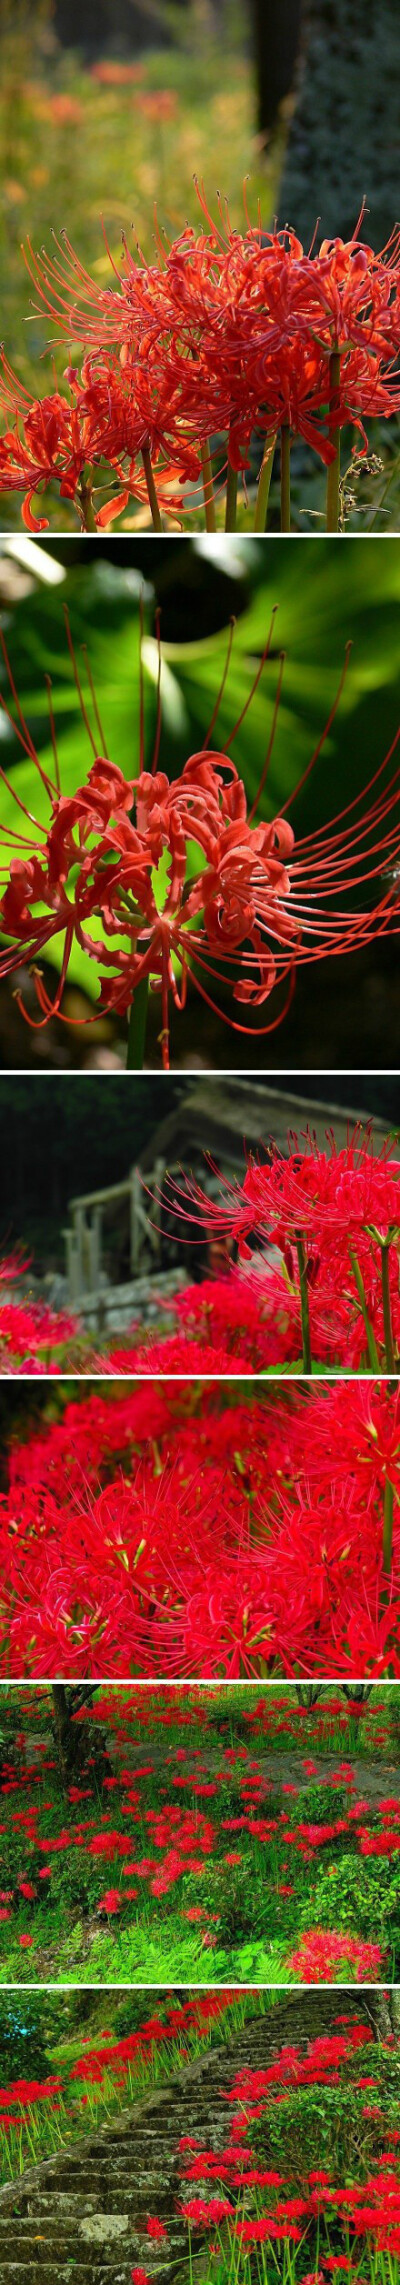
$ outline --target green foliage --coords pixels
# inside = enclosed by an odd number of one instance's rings
[[[32,1753],[31,1729],[37,1722],[38,1746],[44,1750],[44,1778],[33,1798],[47,1809],[43,1843],[51,1852],[51,1879],[42,1883],[43,1856],[19,1822],[19,1803],[26,1807],[31,1790],[2,1794],[2,1889],[14,1892],[9,1916],[0,1927],[0,1984],[56,1980],[61,1994],[62,1983],[144,1986],[180,1983],[275,1983],[288,1980],[286,1963],[301,1930],[321,1926],[380,1943],[387,1956],[388,1976],[398,1978],[400,1962],[400,1869],[398,1859],[363,1858],[357,1853],[357,1836],[337,1835],[307,1861],[283,1836],[301,1823],[333,1823],[347,1804],[346,1788],[313,1781],[285,1799],[280,1779],[291,1775],[290,1750],[343,1751],[339,1693],[324,1688],[317,1708],[293,1721],[296,1693],[292,1687],[274,1696],[265,1748],[268,1757],[274,1747],[287,1758],[275,1787],[261,1792],[260,1817],[277,1820],[284,1807],[283,1826],[264,1840],[255,1833],[226,1834],[225,1821],[244,1811],[234,1767],[206,1805],[215,1829],[214,1848],[198,1874],[184,1873],[160,1899],[140,1880],[135,1898],[126,1894],[119,1854],[105,1862],[73,1842],[87,1814],[98,1832],[106,1798],[68,1805],[56,1770],[51,1767],[51,1692],[47,1686],[38,1691],[29,1717],[18,1693],[5,1687],[3,1697],[6,1762],[16,1725],[27,1724],[27,1753]],[[250,1709],[247,1686],[203,1691],[203,1720],[196,1705],[195,1742],[211,1778],[219,1765],[222,1746],[247,1743],[248,1757],[237,1763],[238,1776],[248,1775],[255,1755],[262,1774],[264,1748],[257,1721],[261,1691]],[[168,1762],[164,1732],[159,1730],[159,1693],[148,1691],[145,1753],[155,1765],[145,1783],[135,1837],[135,1854],[147,1853],[150,1838],[146,1816],[168,1800],[175,1745],[183,1741],[178,1717],[168,1727]],[[373,1690],[358,1743],[361,1753],[383,1760],[392,1755],[392,1719],[396,1704],[396,1690]],[[123,1746],[124,1690],[111,1757],[117,1778],[128,1739]],[[120,1909],[109,1921],[98,1912],[99,1899],[109,1887],[120,1889]],[[29,1880],[37,1891],[32,1900],[19,1895],[19,1880]],[[67,1848],[57,1846],[67,1819],[71,1838]],[[20,1937],[29,1932],[31,1946],[21,1947]],[[338,1708],[330,1726],[330,1703]],[[117,1809],[110,1822],[121,1825]],[[362,1761],[358,1774],[362,1791]]]
[[[280,650],[286,653],[283,693],[266,791],[260,803],[260,815],[275,814],[293,792],[322,731],[343,667],[346,642],[351,641],[353,650],[339,712],[321,757],[296,803],[296,832],[307,832],[324,819],[364,787],[392,739],[396,723],[395,689],[400,572],[398,546],[391,541],[380,551],[378,588],[374,551],[355,541],[351,549],[341,550],[335,541],[304,542],[298,578],[299,557],[290,540],[282,540],[277,554],[274,542],[252,543],[244,558],[248,602],[237,623],[229,674],[218,714],[218,737],[224,746],[248,696],[274,608],[278,604],[271,655],[235,742],[234,753],[250,802],[255,798],[270,732]],[[86,642],[105,735],[112,758],[128,777],[138,774],[139,675],[138,580],[135,571],[99,562],[87,569],[82,561],[70,570],[63,588],[78,658]],[[40,589],[18,608],[18,689],[45,770],[53,770],[43,675],[51,671],[63,791],[72,793],[90,765],[90,748],[81,717],[66,643],[59,590]],[[225,630],[200,641],[164,643],[162,684],[163,724],[160,762],[171,778],[179,771],[188,753],[201,747],[222,677],[228,639]],[[3,767],[12,767],[14,788],[42,823],[48,815],[48,800],[31,762],[17,760],[18,745],[3,723]],[[146,752],[150,760],[155,724],[157,659],[154,635],[148,632],[144,648]],[[93,965],[79,952],[70,973],[90,991],[95,989]],[[15,822],[14,804],[3,788],[2,821],[4,831]],[[11,629],[8,641],[15,666],[15,638]],[[149,598],[148,623],[152,625],[152,604]],[[60,951],[53,947],[55,965]]]
[[[214,1956],[214,1966],[222,1981],[227,1975],[239,1983],[268,1984],[272,1987],[279,1985],[288,1986],[290,1980],[286,1966],[282,1946],[276,1941],[266,1945],[265,1940],[253,1941],[238,1945],[227,1954],[219,1953]]]
[[[143,1150],[156,1121],[163,1114],[163,1082],[142,1076],[126,1090],[114,1074],[109,1073],[107,1087],[96,1090],[96,1114],[94,1118],[92,1084],[69,1088],[56,1072],[52,1081],[52,1103],[45,1101],[42,1082],[36,1075],[2,1080],[2,1114],[8,1147],[4,1159],[0,1224],[0,1242],[7,1252],[15,1241],[33,1250],[39,1264],[42,1257],[46,1268],[64,1260],[63,1229],[69,1199],[78,1191],[122,1180]],[[12,1415],[12,1391],[8,1385],[4,1403],[7,1422]],[[180,1083],[172,1079],[169,1101],[173,1109]],[[16,1409],[21,1402],[15,1389]]]
[[[302,1908],[301,1919],[303,1927],[315,1925],[345,1930],[366,1939],[386,1944],[399,1934],[400,1912],[400,1869],[398,1857],[391,1862],[381,1858],[357,1858],[345,1853],[338,1863],[330,1863],[329,1870],[320,1870],[315,1875],[311,1897]]]
[[[2,2085],[17,2077],[45,2077],[49,2069],[41,2017],[40,2001],[35,2001],[28,1994],[21,2000],[15,1995],[6,2002],[0,2002],[0,2078]]]
[[[249,1879],[249,1863],[247,1849],[243,1861],[239,1866],[213,1860],[209,1868],[207,1879],[207,1908],[209,1916],[218,1916],[218,1942],[224,1949],[235,1945],[239,1939],[259,1931],[264,1914],[262,1889],[259,1883]],[[185,1908],[199,1899],[198,1879],[185,1881]]]
[[[292,1806],[294,1826],[305,1821],[310,1824],[322,1825],[340,1818],[348,1809],[348,1790],[345,1784],[332,1786],[325,1783],[315,1781],[299,1789],[296,1801]]]
[[[55,385],[50,344],[55,336],[45,310],[32,312],[30,284],[21,255],[21,241],[30,236],[35,247],[45,242],[51,253],[51,228],[58,235],[64,226],[82,261],[101,286],[110,280],[110,266],[102,235],[102,217],[114,260],[120,264],[122,230],[138,239],[147,259],[154,258],[154,203],[160,229],[177,236],[187,220],[200,226],[194,174],[205,178],[213,207],[216,189],[215,152],[218,147],[219,178],[235,223],[243,223],[243,179],[248,170],[255,107],[252,61],[244,51],[243,22],[238,28],[234,7],[224,7],[224,71],[221,85],[219,16],[213,37],[213,13],[208,9],[205,39],[203,6],[172,7],[172,46],[152,49],[137,61],[133,26],[129,38],[129,60],[137,65],[136,81],[118,85],[97,81],[75,53],[59,51],[53,38],[41,38],[37,7],[25,0],[18,8],[18,46],[15,1],[2,0],[0,23],[0,129],[2,328],[10,361],[27,387],[43,394]],[[267,226],[274,211],[283,135],[281,128],[265,154],[252,142],[252,200],[256,212],[259,193]],[[46,505],[57,530],[71,528],[70,506],[50,492]],[[6,505],[8,528],[20,523],[19,506],[11,494]],[[66,359],[61,346],[55,357],[60,376]],[[155,7],[151,8],[150,36],[154,38]],[[142,28],[146,29],[147,9],[142,12]]]
[[[296,2179],[316,2167],[322,2167],[355,2178],[358,2164],[368,2166],[368,2154],[374,2151],[374,2127],[363,2116],[365,2105],[361,2094],[341,2077],[340,2087],[299,2087],[287,2096],[282,2104],[271,2108],[268,2121],[268,2143],[274,2162],[283,2172],[287,2169]]]

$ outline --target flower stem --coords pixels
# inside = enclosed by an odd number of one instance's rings
[[[380,1368],[380,1361],[375,1337],[368,1313],[364,1283],[359,1263],[354,1252],[350,1252],[350,1261],[354,1276],[367,1339],[368,1359],[373,1371],[379,1374]]]
[[[225,531],[234,531],[236,527],[237,493],[238,485],[238,478],[237,471],[232,468],[228,463],[226,496]]]
[[[339,526],[340,484],[340,430],[338,425],[335,431],[336,443],[335,456],[327,471],[326,512],[326,531],[337,533]],[[329,368],[329,405],[330,415],[334,416],[339,411],[340,371],[340,350],[335,350],[331,353]]]
[[[142,452],[142,460],[153,526],[158,531],[162,531],[162,523],[152,468],[150,451],[148,447],[143,447]]]
[[[139,1070],[143,1068],[148,1002],[149,979],[146,975],[137,986],[131,1005],[129,1016],[127,1057],[126,1068]]]
[[[303,1372],[311,1375],[312,1367],[309,1298],[304,1241],[300,1234],[296,1234],[296,1246],[299,1276],[302,1338]]]
[[[380,1247],[381,1263],[382,1294],[386,1367],[389,1374],[395,1374],[396,1369],[393,1338],[389,1270],[389,1244],[387,1240],[382,1242]]]
[[[290,532],[290,452],[291,444],[289,423],[282,424],[280,433],[281,455],[281,532]]]
[[[92,500],[92,480],[91,471],[89,470],[85,478],[82,474],[81,483],[78,488],[78,494],[81,518],[81,526],[83,530],[89,533],[95,533],[97,529]]]
[[[216,532],[216,517],[210,449],[207,439],[201,447],[201,452],[206,529],[211,532]]]
[[[386,1477],[384,1496],[383,1535],[383,1568],[386,1576],[390,1574],[392,1562],[393,1530],[394,1500],[394,1488]]]
[[[258,483],[254,520],[254,531],[265,531],[269,495],[276,441],[276,434],[266,438],[264,453]]]

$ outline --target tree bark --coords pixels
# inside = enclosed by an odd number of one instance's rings
[[[53,1725],[58,1768],[62,1786],[66,1790],[87,1774],[100,1790],[107,1775],[111,1774],[111,1766],[104,1734],[97,1724],[88,1722],[80,1724],[75,1718],[81,1706],[86,1705],[93,1693],[93,1688],[86,1685],[82,1688],[60,1683],[52,1685]]]
[[[297,1698],[300,1705],[308,1710],[312,1710],[317,1703],[321,1695],[321,1685],[317,1683],[316,1685],[298,1684],[295,1685]]]
[[[303,0],[303,25],[297,79],[297,91],[279,199],[280,223],[289,222],[308,244],[320,216],[322,236],[352,236],[364,197],[368,206],[364,234],[376,251],[384,245],[399,215],[399,134],[400,16],[397,0],[356,0]]]
[[[279,107],[291,89],[300,36],[301,0],[253,0],[253,12],[257,81],[258,107],[258,126],[261,134],[268,132],[275,124]]]

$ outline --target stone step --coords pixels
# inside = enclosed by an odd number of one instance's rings
[[[72,2186],[70,2190],[55,2190],[43,2191],[37,2188],[18,2196],[18,2216],[28,2220],[33,2213],[43,2222],[54,2214],[56,2204],[60,2225],[65,2215],[74,2221],[82,2207],[82,2193],[80,2188]],[[133,2218],[138,2210],[138,2188],[130,2181],[122,2188],[107,2183],[107,2209],[110,2213],[120,2211],[122,2197],[124,2211]],[[164,2219],[169,2209],[168,2200],[162,2197],[160,2175],[157,2181],[154,2175],[148,2177],[141,2170],[140,2186],[142,2193],[141,2206],[147,2200],[148,2212],[156,2212]],[[95,2187],[85,2193],[85,2213],[92,2214],[99,2210],[99,2200]],[[0,2244],[2,2231],[6,2225],[6,2217],[0,2214]],[[168,2173],[168,2192],[170,2191],[171,2171]]]
[[[310,2037],[332,2026],[333,2009],[340,2013],[340,1996],[326,2000],[323,1992],[292,1994],[262,2018],[257,2014],[227,2046],[211,2043],[199,2058],[120,2113],[118,2118],[96,2129],[91,2120],[88,2131],[0,2191],[0,2285],[131,2285],[132,2267],[144,2269],[152,2285],[189,2285],[189,2264],[186,2226],[177,2209],[182,2193],[177,2152],[180,2136],[191,2135],[205,2147],[222,2148],[228,2138],[231,2113],[225,2096],[236,2073],[245,2067],[264,2068],[285,2041],[305,2046]],[[369,2021],[368,2005],[362,1993],[346,1994],[346,2014]],[[147,2215],[158,2214],[168,2229],[168,2242],[153,2240],[147,2234]]]
[[[131,2260],[116,2260],[113,2265],[105,2265],[102,2259],[98,2262],[71,2259],[66,2264],[63,2259],[57,2262],[56,2272],[52,2252],[48,2285],[72,2285],[131,2285]],[[2,2266],[1,2285],[42,2285],[46,2267],[32,2255],[25,2258],[13,2258]],[[166,2266],[155,2268],[154,2263],[150,2264],[146,2255],[146,2266],[149,2274],[154,2281],[166,2279],[168,2273]]]
[[[125,2255],[121,2249],[110,2262],[105,2262],[101,2252],[98,2257],[92,2254],[65,2257],[62,2250],[55,2263],[54,2246],[46,2262],[39,2260],[37,2248],[32,2244],[31,2252],[25,2255],[11,2248],[11,2259],[1,2265],[1,2285],[45,2285],[81,2285],[131,2285],[132,2262],[129,2252]],[[166,2285],[166,2279],[171,2277],[171,2265],[164,2257],[160,2260],[160,2250],[148,2254],[147,2248],[141,2254],[140,2265],[145,2268],[154,2285]],[[177,2265],[182,2266],[182,2250]]]
[[[110,2215],[106,2210],[68,2224],[65,2216],[61,2221],[55,2213],[53,2221],[34,2215],[25,2223],[19,2219],[13,2223],[13,2253],[23,2256],[35,2250],[35,2258],[46,2261],[53,2257],[56,2247],[65,2259],[75,2257],[76,2252],[93,2254],[98,2247],[101,2251],[104,2259],[115,2258],[115,2252],[120,2250],[120,2241],[124,2241],[121,2250],[128,2253],[137,2261],[149,2247],[150,2240],[143,2226],[143,2214],[140,2227],[134,2227],[126,2213]],[[169,2222],[168,2239],[170,2249],[180,2245],[185,2225],[177,2219]],[[0,2240],[0,2257],[10,2240],[10,2224]]]

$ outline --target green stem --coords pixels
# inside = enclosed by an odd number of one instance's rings
[[[226,531],[236,531],[236,526],[237,497],[238,483],[238,478],[237,471],[232,468],[228,462],[226,497],[225,528]]]
[[[156,489],[154,479],[149,448],[145,446],[142,450],[142,460],[150,509],[152,518],[153,528],[158,531],[162,531],[162,524]]]
[[[355,1254],[350,1251],[350,1261],[354,1276],[367,1339],[368,1359],[373,1371],[379,1374],[380,1370],[380,1361],[375,1337],[368,1314],[364,1284],[359,1263]]]
[[[386,1367],[389,1374],[395,1374],[396,1369],[392,1325],[389,1268],[389,1244],[385,1241],[380,1245],[383,1313],[384,1327],[385,1357]]]
[[[212,467],[209,444],[207,440],[201,447],[201,452],[206,529],[211,532],[216,532],[216,516],[213,486]]]
[[[327,471],[326,510],[326,531],[338,533],[339,523],[340,491],[340,430],[338,426],[334,432],[336,440],[335,456]],[[339,409],[340,371],[340,351],[336,350],[331,353],[329,368],[329,409],[331,415],[335,415]]]
[[[143,1068],[148,1002],[149,980],[147,975],[137,986],[131,1005],[129,1016],[127,1058],[126,1068],[139,1070]]]
[[[306,1256],[303,1238],[298,1234],[296,1238],[296,1247],[299,1275],[302,1337],[303,1369],[304,1374],[311,1374],[312,1368],[309,1298],[306,1263]]]
[[[384,1496],[383,1535],[383,1568],[386,1576],[390,1575],[392,1560],[393,1533],[394,1497],[394,1488],[386,1477]]]
[[[269,495],[276,441],[276,434],[266,438],[264,453],[258,484],[253,528],[255,532],[265,532],[266,523]]]
[[[82,529],[89,533],[96,533],[97,529],[92,500],[92,483],[91,472],[89,471],[85,479],[82,475],[81,483],[78,488],[78,495],[80,508]]]
[[[290,457],[291,441],[289,423],[284,423],[281,427],[280,435],[281,453],[281,532],[290,532],[290,519],[291,515],[290,496]]]

